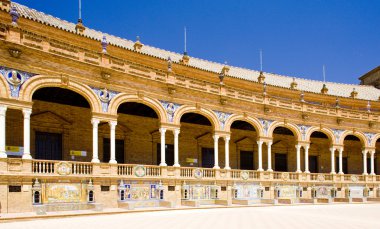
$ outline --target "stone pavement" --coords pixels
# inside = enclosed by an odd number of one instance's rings
[[[156,229],[181,228],[181,229],[192,228],[200,229],[205,228],[237,228],[292,229],[303,228],[312,229],[331,228],[338,229],[342,228],[347,229],[375,229],[380,228],[380,220],[379,216],[380,208],[380,204],[340,204],[338,205],[309,205],[287,206],[254,207],[234,208],[199,209],[149,212],[103,215],[42,219],[13,222],[6,222],[0,223],[0,229],[25,229],[29,228],[48,229],[71,229],[78,228],[85,229],[110,228],[114,229],[125,228],[152,228]]]

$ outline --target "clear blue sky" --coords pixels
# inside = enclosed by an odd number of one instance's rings
[[[322,80],[322,65],[326,64],[326,79],[330,81],[355,84],[359,82],[357,78],[380,64],[380,0],[368,0],[278,0],[274,1],[234,0],[132,0],[82,0],[82,15],[85,26],[132,40],[139,34],[142,43],[176,52],[183,53],[183,27],[186,26],[188,31],[188,55],[222,63],[226,61],[230,65],[259,70],[259,49],[263,50],[264,71],[312,79]],[[17,2],[71,22],[76,22],[78,18],[78,0],[18,0]]]

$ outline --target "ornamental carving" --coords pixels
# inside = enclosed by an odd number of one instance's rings
[[[242,179],[245,180],[247,180],[249,177],[249,172],[247,171],[241,171],[241,175],[240,173]]]
[[[119,93],[109,90],[105,89],[107,88],[102,89],[96,88],[92,88],[94,92],[98,95],[99,100],[101,101],[102,107],[102,111],[104,112],[108,112],[108,110],[109,104],[113,97],[114,97]]]
[[[332,129],[332,130],[334,134],[336,143],[339,144],[340,138],[342,134],[344,131],[345,130],[336,129]]]
[[[306,141],[306,136],[307,132],[310,128],[312,126],[302,125],[297,125],[297,126],[299,129],[301,133],[302,140],[305,141]]]
[[[352,175],[351,177],[351,181],[355,183],[359,180],[357,175]]]
[[[10,69],[5,67],[1,67],[0,65],[0,74],[2,74],[4,76],[10,87],[11,95],[11,97],[18,98],[20,89],[23,83],[31,77],[35,75],[36,74],[26,73],[28,72],[19,71],[14,69]]]
[[[71,165],[69,163],[65,162],[61,162],[57,164],[57,173],[60,175],[70,175],[72,172]]]
[[[325,181],[325,176],[323,174],[319,174],[317,177],[317,180],[322,182]]]
[[[224,129],[225,124],[229,116],[230,118],[231,114],[232,113],[227,113],[219,111],[214,111],[218,119],[221,129]]]
[[[369,145],[373,144],[372,143],[373,137],[376,135],[373,133],[364,133],[367,139],[368,146]]]
[[[203,171],[200,169],[198,168],[194,170],[194,177],[197,179],[201,179],[203,176]]]
[[[164,108],[167,113],[168,118],[168,122],[172,122],[171,123],[174,121],[174,117],[175,113],[181,105],[181,104],[174,103],[166,101],[160,101]]]
[[[146,168],[142,165],[138,165],[133,168],[134,174],[137,177],[144,177],[146,174]]]
[[[281,176],[282,180],[287,181],[289,178],[289,173],[285,172],[284,173],[283,172]]]

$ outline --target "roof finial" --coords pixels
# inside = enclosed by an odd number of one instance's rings
[[[168,72],[172,72],[172,61],[170,55],[167,60]]]
[[[187,55],[187,29],[185,25],[184,30],[184,55]]]
[[[143,45],[140,41],[140,36],[136,36],[136,40],[134,44],[134,50],[137,51],[141,51],[141,49]]]
[[[85,29],[85,27],[83,25],[81,10],[81,0],[79,0],[79,16],[78,21],[75,28],[77,32],[78,33],[83,34]]]
[[[324,83],[326,81],[325,76],[326,78],[325,71],[325,65],[323,65],[323,81]]]
[[[79,0],[79,14],[78,21],[82,21],[81,7],[81,0]]]
[[[102,53],[107,53],[107,46],[108,44],[107,39],[105,35],[104,34],[101,42],[102,48]]]
[[[367,112],[370,113],[371,111],[371,105],[369,100],[368,99],[367,106]]]
[[[14,6],[12,6],[12,7],[9,14],[11,15],[12,19],[12,24],[13,26],[17,26],[17,22],[19,18],[20,15],[19,14],[16,7]]]
[[[188,64],[190,59],[190,58],[187,53],[187,29],[185,25],[184,30],[184,50],[182,58],[180,61],[180,62],[184,64]]]
[[[260,49],[260,69],[261,73],[263,70],[263,66],[262,53],[262,49]]]

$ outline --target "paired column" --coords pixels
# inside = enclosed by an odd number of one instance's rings
[[[27,109],[23,109],[24,123],[24,150],[23,154],[22,159],[32,159],[30,151],[30,118],[32,111],[32,109],[26,108]]]
[[[0,158],[7,158],[6,149],[5,151],[6,143],[6,114],[7,106],[0,106]]]
[[[344,174],[343,171],[343,147],[340,147],[339,152],[339,174]]]
[[[370,175],[376,175],[375,172],[375,165],[374,161],[375,157],[374,159],[375,155],[375,150],[371,150],[373,151],[370,151],[371,161],[371,170]]]
[[[310,173],[309,168],[309,157],[308,153],[309,149],[309,145],[305,145],[307,146],[304,146],[305,152],[305,173]]]
[[[363,158],[363,175],[368,175],[367,168],[367,150],[365,149],[362,150]]]
[[[216,135],[213,136],[214,140],[214,167],[212,168],[216,169],[220,169],[218,162],[218,145],[219,135],[214,134]]]
[[[231,169],[229,163],[229,146],[230,136],[224,136],[225,144],[225,169]]]
[[[259,140],[258,142],[257,140],[258,148],[258,171],[263,171],[262,162],[262,147],[263,141]]]
[[[174,165],[172,166],[176,167],[180,167],[179,160],[179,139],[178,139],[179,137],[180,129],[175,129],[174,131],[173,129],[174,139]]]
[[[330,148],[331,154],[331,174],[335,174],[336,173],[335,170],[335,150],[337,150],[333,147]]]
[[[166,155],[165,152],[166,145],[165,144],[165,137],[166,129],[164,128],[160,128],[159,130],[161,134],[161,161],[160,166],[167,166],[165,156]]]
[[[272,142],[267,142],[267,155],[268,159],[267,157],[268,161],[267,159],[268,163],[268,167],[267,171],[270,172],[274,171],[273,170],[272,167],[271,158],[272,160],[271,155],[271,148]]]
[[[297,163],[297,168],[296,172],[299,173],[303,172],[301,170],[301,165],[300,161],[301,163],[300,155],[301,145],[298,144],[294,147],[296,147]]]
[[[118,163],[117,162],[116,160],[115,143],[115,131],[117,123],[117,121],[111,121],[109,122],[110,128],[110,159],[109,163],[114,164]]]
[[[99,119],[93,118],[92,118],[91,122],[93,126],[93,157],[91,162],[95,163],[99,163],[100,161],[98,157],[98,129]]]

